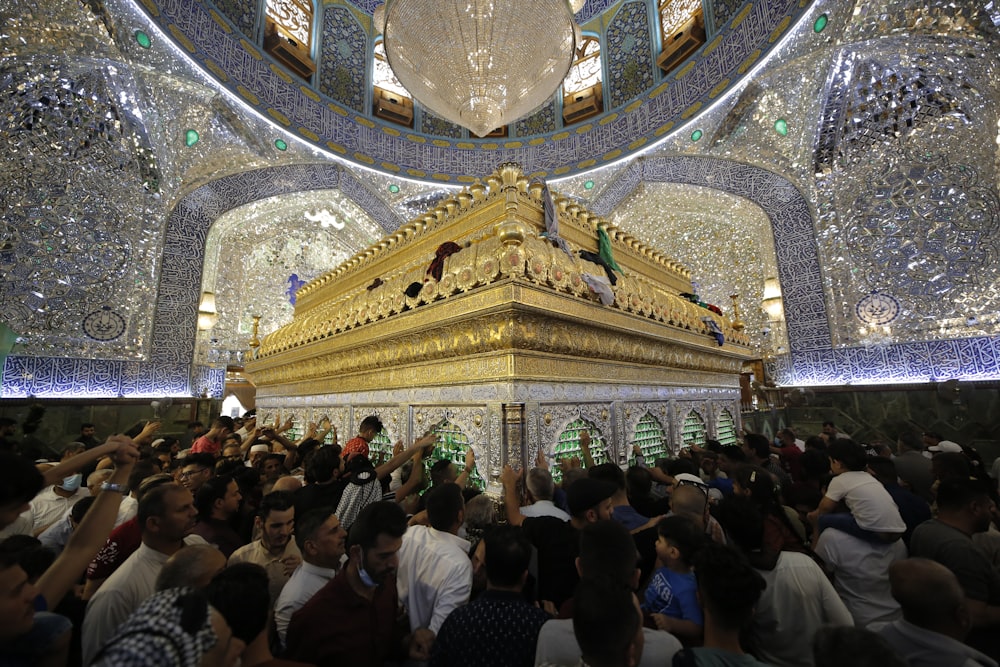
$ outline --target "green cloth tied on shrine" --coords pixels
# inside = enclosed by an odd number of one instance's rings
[[[599,255],[604,261],[607,266],[624,275],[624,272],[616,262],[613,256],[610,239],[602,226],[597,227],[599,246]]]

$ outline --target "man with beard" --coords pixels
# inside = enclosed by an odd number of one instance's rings
[[[398,554],[406,527],[406,515],[399,505],[385,500],[365,506],[353,524],[348,537],[348,560],[346,566],[293,615],[287,631],[287,659],[320,665],[350,665],[381,666],[388,660],[398,660],[407,657],[426,660],[428,656],[418,652],[404,626],[397,622],[398,599],[396,580]]]
[[[253,528],[261,534],[260,538],[234,551],[229,559],[229,565],[248,562],[263,566],[268,573],[272,607],[292,574],[302,561],[300,550],[292,538],[295,517],[294,496],[288,492],[275,492],[263,497]]]

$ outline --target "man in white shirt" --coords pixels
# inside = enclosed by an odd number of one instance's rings
[[[526,517],[551,516],[568,522],[571,516],[565,511],[556,506],[553,502],[555,487],[551,472],[544,468],[533,468],[527,473],[525,484],[531,504],[520,508],[520,513]]]
[[[411,629],[414,633],[414,642],[429,656],[433,640],[447,616],[456,608],[468,602],[472,584],[472,564],[468,555],[469,543],[456,535],[464,520],[464,501],[461,487],[454,483],[443,483],[427,493],[426,507],[430,526],[412,526],[405,533],[399,555],[399,567],[397,575],[397,587],[400,600],[408,610]]]
[[[142,545],[102,585],[88,603],[82,630],[82,650],[83,664],[89,664],[100,649],[136,608],[154,593],[156,578],[168,558],[187,544],[206,544],[202,538],[189,534],[194,527],[197,514],[190,491],[177,484],[170,483],[156,487],[145,494],[139,504],[137,518],[142,531]]]
[[[810,556],[799,552],[781,551],[774,569],[768,570],[756,568],[767,584],[756,606],[751,630],[758,641],[758,659],[765,663],[779,667],[786,665],[813,665],[812,643],[815,632],[824,625],[854,625],[853,618],[823,571]],[[720,506],[719,519],[732,544],[747,554],[761,549],[764,525],[762,517],[749,499],[737,496],[729,499]]]
[[[893,562],[906,558],[907,552],[902,540],[886,543],[879,543],[861,539],[831,527],[823,532],[818,539],[815,552],[824,562],[833,578],[834,587],[849,610],[857,627],[864,627],[891,622],[901,617],[900,606],[891,595],[888,572]]]
[[[285,644],[287,629],[292,616],[297,611],[320,589],[338,573],[341,561],[345,553],[345,543],[347,534],[336,515],[323,508],[307,512],[296,524],[295,539],[304,560],[282,589],[275,605],[275,623],[281,643]]]
[[[34,536],[37,536],[66,515],[71,508],[79,499],[89,496],[90,492],[82,483],[82,473],[76,473],[63,479],[61,483],[50,486],[41,492],[32,499],[30,510]]]

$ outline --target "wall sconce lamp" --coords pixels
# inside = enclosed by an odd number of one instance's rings
[[[198,309],[198,322],[197,326],[199,331],[207,331],[213,328],[218,322],[218,315],[214,293],[208,292],[203,292],[201,298]]]
[[[761,305],[771,322],[778,322],[784,320],[783,305],[780,284],[777,278],[769,278],[765,280],[764,291]]]

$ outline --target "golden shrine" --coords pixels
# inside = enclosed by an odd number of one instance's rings
[[[257,387],[257,406],[263,418],[291,416],[297,424],[329,418],[346,439],[365,415],[379,414],[388,431],[385,443],[437,429],[456,458],[469,446],[475,451],[480,485],[496,491],[503,464],[523,465],[533,460],[539,448],[555,458],[573,454],[580,429],[590,429],[600,458],[626,464],[635,443],[654,458],[668,449],[708,436],[734,440],[739,418],[739,372],[753,353],[740,326],[678,295],[692,292],[689,271],[566,198],[552,195],[559,234],[572,252],[568,253],[553,242],[554,230],[546,233],[544,183],[529,180],[516,164],[508,163],[404,226],[298,291],[293,321],[265,338],[246,368]],[[600,264],[599,229],[605,233],[617,271],[615,284],[604,290],[605,306],[588,283],[608,284],[609,274]],[[427,268],[446,246],[451,252]]]

